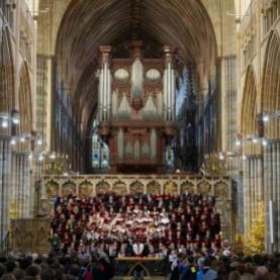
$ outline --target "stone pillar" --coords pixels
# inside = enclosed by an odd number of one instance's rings
[[[10,185],[11,163],[11,153],[10,136],[0,136],[0,244],[4,239],[9,230],[10,219],[9,218],[9,209],[10,205],[9,196]]]
[[[29,170],[28,153],[22,152],[13,152],[13,184],[12,191],[13,189],[12,205],[15,204],[15,218],[27,218],[31,217],[32,209],[32,205],[30,205],[31,189],[31,183]]]
[[[280,229],[280,219],[279,215],[280,211],[280,192],[279,188],[280,174],[279,168],[280,168],[280,140],[274,141],[272,139],[264,149],[264,182],[265,190],[264,195],[265,199],[266,223],[266,241],[265,239],[266,250],[269,252],[279,251],[280,247],[280,235],[279,237]],[[273,201],[274,209],[273,215],[274,219],[274,227],[273,231],[274,237],[274,244],[271,244],[270,233],[271,235],[270,229],[271,230],[269,222],[269,201]]]
[[[247,239],[247,235],[250,228],[250,223],[251,219],[250,212],[250,173],[250,161],[247,159],[248,160],[244,161],[244,228],[245,236]]]
[[[262,162],[262,158],[258,155],[250,156],[244,161],[244,218],[245,234],[247,238],[255,218],[259,215],[259,210],[260,202],[263,201],[264,203],[263,190],[263,181]]]

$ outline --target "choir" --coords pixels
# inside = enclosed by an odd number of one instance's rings
[[[54,214],[51,224],[53,233],[51,243],[54,249],[66,252],[73,249],[81,254],[89,253],[91,249],[100,246],[107,248],[111,255],[118,256],[162,256],[166,250],[176,249],[178,252],[191,254],[198,250],[208,254],[215,254],[221,247],[220,226],[220,216],[215,205],[215,197],[198,194],[185,193],[180,195],[152,195],[148,194],[120,195],[113,193],[101,193],[94,197],[79,197],[72,194],[66,197],[56,197],[54,205]]]

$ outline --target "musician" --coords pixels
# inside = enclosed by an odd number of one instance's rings
[[[143,256],[144,250],[145,249],[145,245],[139,237],[138,239],[137,237],[136,242],[133,243],[132,248],[134,255],[135,256],[139,257]]]

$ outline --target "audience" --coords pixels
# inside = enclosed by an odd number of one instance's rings
[[[234,254],[229,243],[220,239],[220,218],[215,206],[215,198],[204,196],[200,194],[165,195],[159,196],[138,194],[134,196],[119,196],[111,194],[101,194],[93,198],[79,198],[73,195],[56,198],[54,216],[52,220],[52,235],[50,239],[52,250],[48,255],[29,254],[23,255],[11,252],[8,258],[0,257],[0,280],[18,280],[22,279],[61,280],[71,279],[80,280],[86,279],[105,280],[112,279],[118,270],[118,258],[131,257],[157,259],[158,268],[163,276],[168,275],[168,279],[194,280],[215,279],[221,280],[240,279],[280,279],[280,254],[247,256]],[[131,274],[145,276],[142,271]]]

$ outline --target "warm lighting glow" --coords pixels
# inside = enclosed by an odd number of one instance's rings
[[[17,144],[16,143],[16,141],[15,137],[12,137],[10,144],[13,145]]]
[[[221,151],[219,154],[219,158],[220,160],[224,160],[225,158],[223,153]]]
[[[264,139],[263,138],[262,143],[263,146],[267,146],[268,143],[266,139]]]
[[[42,139],[40,137],[37,141],[37,145],[40,145],[40,147],[43,143]]]
[[[56,157],[55,153],[54,152],[50,154],[50,158],[53,159],[57,158]]]
[[[263,115],[263,119],[262,117],[263,122],[268,122],[269,120],[269,115]]]
[[[241,141],[239,140],[240,139],[236,140],[236,144],[235,142],[236,146],[241,146]]]
[[[8,126],[8,120],[7,119],[3,119],[2,122],[2,128],[7,128]]]

